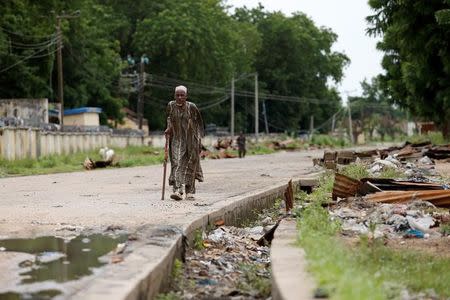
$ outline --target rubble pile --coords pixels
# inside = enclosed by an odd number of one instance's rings
[[[342,225],[342,234],[346,236],[354,236],[366,234],[374,238],[384,238],[392,240],[401,239],[399,243],[405,243],[405,239],[416,238],[424,239],[443,240],[450,246],[450,240],[447,236],[450,232],[443,228],[450,228],[450,188],[447,182],[435,171],[435,160],[440,159],[448,159],[450,155],[450,145],[435,147],[429,143],[420,144],[406,144],[402,147],[358,152],[351,151],[325,152],[324,156],[320,163],[326,168],[335,169],[335,175],[332,194],[333,201],[329,206],[330,215],[335,220],[339,220]],[[369,176],[361,179],[357,179],[341,174],[344,164],[359,164]],[[397,178],[382,178],[378,177],[386,170],[394,170]]]
[[[340,220],[342,227],[342,234],[346,236],[354,236],[362,234],[367,234],[374,238],[400,239],[409,238],[425,238],[438,239],[443,236],[439,226],[441,225],[450,224],[450,214],[447,210],[438,208],[428,201],[416,200],[406,203],[386,204],[388,203],[379,204],[364,200],[363,198],[355,198],[349,201],[343,201],[330,208],[330,214],[332,218]]]
[[[264,223],[267,227],[259,226],[248,228],[241,228],[225,226],[221,226],[207,234],[203,234],[202,242],[203,250],[189,249],[186,254],[186,261],[184,265],[184,283],[179,286],[179,296],[183,299],[267,299],[270,294],[270,249],[266,246],[259,246],[257,242],[265,232],[271,228],[272,220],[265,219]],[[258,287],[262,281],[266,283],[264,288]],[[253,281],[258,281],[256,285]]]
[[[207,158],[212,159],[237,158],[236,157],[238,156],[230,152],[232,150],[236,150],[236,148],[233,144],[233,140],[229,138],[218,138],[217,142],[212,146],[213,147],[208,148],[203,145],[202,146],[200,156],[203,159]]]

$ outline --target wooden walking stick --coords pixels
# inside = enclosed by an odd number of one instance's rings
[[[164,200],[165,191],[166,175],[167,166],[168,154],[168,148],[169,136],[167,133],[165,136],[165,145],[164,154],[163,173],[163,178],[162,191],[162,195],[161,200]]]

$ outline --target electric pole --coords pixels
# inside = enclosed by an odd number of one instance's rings
[[[139,130],[142,130],[143,124],[144,102],[144,98],[145,76],[145,64],[148,64],[149,60],[145,54],[140,57],[141,58],[139,66],[139,85],[138,100],[137,109]]]
[[[351,111],[350,104],[348,101],[347,105],[348,103],[348,111],[349,125],[349,129],[350,141],[352,145],[354,143],[353,132],[352,126],[352,122]]]
[[[61,130],[63,129],[64,121],[64,103],[63,80],[63,72],[62,51],[63,45],[62,38],[61,23],[61,19],[68,19],[75,18],[79,17],[80,12],[78,10],[72,14],[68,15],[65,14],[56,16],[56,22],[57,20],[56,29],[57,51],[57,56],[58,90],[59,114]]]
[[[336,115],[338,113],[333,114],[332,118],[331,133],[333,134],[335,130]]]
[[[58,15],[56,18],[57,22],[57,26],[56,27],[57,31],[56,35],[57,41],[57,59],[58,87],[59,117],[61,128],[62,130],[64,122],[64,120],[63,122],[64,114],[64,108],[63,85],[63,78],[62,55],[62,42],[61,23],[61,19]]]
[[[347,91],[343,91],[347,96],[348,115],[349,123],[349,129],[350,141],[352,145],[354,143],[353,132],[352,124],[351,111],[351,105],[349,97],[349,94],[358,91],[356,90]]]
[[[310,133],[309,140],[311,140],[313,136],[314,126],[314,118],[313,114],[310,118]]]
[[[268,125],[267,116],[266,103],[264,99],[263,104],[263,112],[264,116],[265,128],[266,134],[269,134],[269,130]]]
[[[259,125],[259,117],[258,119],[259,114],[258,91],[258,75],[259,74],[255,73],[255,135],[256,141],[258,141]]]
[[[230,127],[230,131],[232,139],[234,139],[235,130],[234,126],[235,120],[235,96],[234,98],[235,90],[235,80],[233,76],[231,83],[231,114]]]

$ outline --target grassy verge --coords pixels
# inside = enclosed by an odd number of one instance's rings
[[[94,160],[101,160],[98,151],[91,151],[89,152],[83,152],[66,155],[54,155],[40,158],[36,160],[30,159],[25,159],[12,161],[0,160],[0,177],[18,176],[44,174],[79,171],[83,170],[83,163],[86,157],[89,157]],[[142,146],[130,146],[130,147],[119,149],[121,148],[114,149],[119,162],[118,167],[123,167],[142,166],[162,163],[163,159],[163,150]]]
[[[308,196],[313,203],[300,212],[300,216],[298,220],[299,232],[299,243],[305,249],[310,269],[316,279],[319,286],[327,291],[332,299],[392,299],[397,298],[402,290],[406,289],[413,292],[427,292],[430,288],[442,298],[450,297],[450,286],[448,282],[450,275],[450,259],[440,258],[412,251],[398,251],[388,248],[380,241],[369,241],[366,236],[361,237],[357,246],[352,247],[345,245],[338,235],[341,226],[338,222],[330,220],[327,210],[320,205],[329,190],[329,186],[317,190]],[[324,180],[329,183],[329,178]]]
[[[25,159],[10,161],[0,159],[0,177],[19,176],[46,174],[68,172],[80,171],[84,170],[83,163],[86,157],[96,160],[101,160],[97,150],[93,151],[81,152],[68,155],[53,155],[36,159]],[[163,163],[163,149],[155,148],[144,146],[130,146],[126,148],[114,148],[118,163],[116,167],[124,167],[145,166]],[[262,144],[250,145],[247,152],[248,155],[258,155],[274,153],[274,150]],[[237,156],[238,151],[229,151]]]

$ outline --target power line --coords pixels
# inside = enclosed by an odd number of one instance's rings
[[[7,29],[1,26],[0,25],[0,30],[5,32],[11,34],[18,36],[29,38],[40,39],[48,38],[54,35],[54,33],[49,35],[35,36],[37,35],[28,35],[21,33],[15,32]]]
[[[28,59],[32,58],[32,57],[41,52],[47,49],[49,47],[45,47],[38,51],[37,51],[30,55],[24,58],[9,66],[5,68],[0,70],[0,73],[2,73],[12,68]]]

